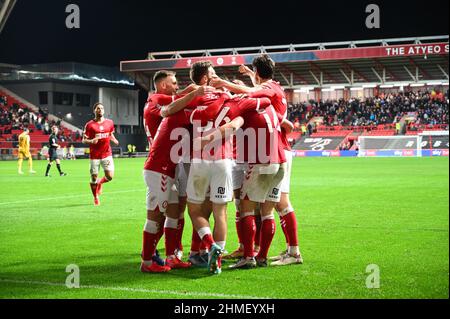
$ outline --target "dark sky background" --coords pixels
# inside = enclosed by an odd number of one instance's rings
[[[142,0],[19,0],[0,37],[0,62],[18,64],[72,61],[113,66],[118,66],[120,60],[145,59],[148,52],[174,50],[203,49],[318,42],[437,35],[447,35],[449,31],[449,0],[440,0],[340,1],[290,1],[280,0],[268,2],[262,1],[185,1],[181,2]],[[70,30],[65,27],[65,7],[71,3],[79,4],[81,12],[81,30]],[[365,26],[365,7],[372,2],[381,7],[381,29],[368,30]]]

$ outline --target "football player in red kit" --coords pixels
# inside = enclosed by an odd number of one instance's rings
[[[96,118],[88,122],[85,126],[83,134],[83,143],[89,144],[90,148],[90,169],[91,181],[90,186],[94,199],[94,203],[96,206],[100,205],[99,196],[102,192],[102,185],[111,181],[114,176],[114,162],[112,156],[112,150],[110,144],[111,140],[117,147],[120,144],[114,135],[114,124],[112,120],[104,118],[104,107],[101,103],[97,103],[92,107]],[[99,170],[101,164],[105,174],[104,178],[98,179]]]
[[[235,93],[244,93],[254,97],[269,97],[282,125],[281,126],[281,137],[286,159],[286,171],[280,188],[281,194],[280,202],[276,204],[276,209],[280,217],[280,220],[287,244],[287,249],[281,255],[271,259],[275,261],[272,265],[278,266],[304,263],[299,249],[297,229],[297,219],[291,203],[289,199],[290,185],[290,178],[292,162],[292,152],[287,137],[287,132],[292,128],[292,124],[286,120],[287,114],[287,103],[283,88],[281,87],[279,83],[273,80],[275,65],[274,61],[266,54],[264,54],[255,58],[253,62],[253,71],[244,66],[240,66],[240,72],[251,77],[252,81],[255,86],[252,88],[240,85],[219,79],[213,80],[211,85],[217,87],[224,87]],[[237,227],[240,227],[241,218],[237,217]]]
[[[214,88],[200,87],[193,85],[189,86],[177,95],[178,85],[175,72],[162,70],[155,73],[153,80],[155,86],[156,92],[149,94],[144,110],[144,126],[147,136],[150,149],[157,136],[158,129],[163,119],[162,114],[163,110],[169,107],[172,108],[184,107],[195,98],[199,97],[210,91],[214,91]],[[179,163],[176,170],[175,181],[178,193],[178,203],[168,204],[178,206],[178,210],[171,207],[166,210],[166,215],[160,214],[157,222],[160,226],[157,241],[166,233],[166,246],[170,247],[166,251],[167,257],[165,264],[171,268],[180,268],[189,266],[181,262],[182,252],[183,248],[182,243],[182,237],[184,226],[184,213],[186,206],[186,188],[187,178],[185,173],[183,164]],[[172,249],[173,236],[177,237],[176,242],[176,246]],[[160,260],[159,264],[164,265]]]
[[[158,241],[160,237],[158,234],[161,228],[161,215],[172,216],[178,214],[178,194],[174,189],[177,166],[179,159],[173,157],[172,149],[177,144],[179,144],[184,136],[178,136],[178,139],[171,139],[171,135],[174,131],[179,130],[188,135],[189,133],[187,129],[195,119],[203,122],[216,114],[218,109],[224,102],[224,98],[219,98],[205,109],[201,110],[188,110],[179,112],[169,117],[163,119],[155,135],[149,155],[144,167],[144,177],[147,187],[147,220],[144,227],[143,238],[143,247],[141,271],[146,272],[165,272],[169,271],[173,268],[187,268],[191,264],[180,261],[174,254],[177,245],[176,236],[176,225],[169,225],[173,218],[169,219],[169,223],[165,222],[166,245],[167,255],[171,257],[166,261],[166,266],[158,265],[152,258],[155,252]]]

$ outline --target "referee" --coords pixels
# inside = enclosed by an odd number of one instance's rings
[[[51,167],[54,161],[55,162],[56,161],[57,168],[59,172],[60,176],[66,176],[67,174],[61,171],[60,162],[60,161],[57,155],[57,151],[60,147],[57,142],[58,142],[58,128],[56,125],[52,127],[52,133],[50,136],[49,140],[48,163],[46,171],[45,177],[49,177],[49,172]]]

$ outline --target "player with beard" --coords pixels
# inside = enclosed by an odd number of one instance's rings
[[[112,156],[112,150],[110,144],[111,140],[117,147],[119,145],[119,141],[114,137],[114,121],[104,118],[104,107],[102,103],[97,103],[92,107],[96,118],[88,122],[85,126],[83,134],[83,143],[89,144],[90,148],[90,167],[91,181],[90,185],[94,200],[94,205],[100,205],[99,197],[102,193],[102,185],[111,181],[114,176],[114,162]],[[101,165],[105,174],[104,178],[98,179],[99,169]]]
[[[211,100],[205,107],[193,110],[184,110],[163,119],[155,135],[149,155],[144,167],[144,178],[148,188],[147,193],[147,221],[144,227],[143,238],[143,246],[141,271],[146,272],[166,272],[171,270],[170,263],[164,266],[159,265],[152,260],[159,238],[158,234],[161,226],[161,214],[172,215],[168,210],[173,210],[175,214],[178,212],[178,195],[175,189],[175,182],[176,170],[179,159],[178,153],[173,154],[173,149],[179,144],[183,142],[185,137],[189,137],[189,131],[187,130],[194,121],[205,123],[216,115],[218,110],[223,104],[226,97],[221,94],[219,97]],[[166,249],[172,256],[176,246],[174,232],[166,232]],[[209,259],[209,263],[213,272],[218,268],[218,257],[215,250],[213,249]],[[175,265],[175,268],[187,268],[191,264],[182,262],[175,257],[171,262]],[[210,247],[215,244],[211,235],[209,238]],[[174,139],[173,132],[183,133]]]
[[[178,85],[175,73],[163,70],[155,73],[153,80],[155,86],[156,92],[149,95],[144,111],[144,126],[148,139],[150,149],[159,127],[163,118],[161,113],[164,109],[170,106],[172,108],[184,107],[196,97],[204,96],[204,94],[214,90],[214,88],[202,87],[191,85],[177,96]],[[167,257],[165,263],[167,265],[172,268],[178,268],[186,266],[181,260],[183,248],[182,243],[182,235],[184,227],[184,213],[186,206],[186,191],[187,177],[184,171],[184,165],[180,162],[177,166],[175,180],[177,185],[178,195],[178,203],[170,203],[165,215],[159,214],[160,220],[157,222],[165,227],[160,227],[157,242],[165,232],[166,247],[170,248],[165,250]],[[153,259],[158,261],[160,265],[164,264],[159,258],[157,251]],[[176,242],[176,248],[172,248]],[[171,115],[166,112],[166,116]]]

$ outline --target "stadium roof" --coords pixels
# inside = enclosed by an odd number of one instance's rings
[[[58,80],[61,81],[76,81],[102,85],[106,84],[133,87],[135,84],[131,78],[120,72],[117,68],[73,62],[64,62],[60,63],[35,64],[29,65],[13,65],[0,63],[0,82],[33,81]]]
[[[2,32],[3,28],[4,27],[9,16],[13,9],[16,2],[16,0],[0,0],[0,33]]]
[[[130,75],[139,85],[148,90],[152,88],[152,76],[158,70],[164,69],[176,71],[178,80],[182,86],[190,83],[189,70],[192,63],[201,60],[211,60],[219,76],[229,79],[238,79],[248,82],[247,78],[239,75],[237,69],[240,64],[251,64],[254,57],[262,53],[267,53],[273,58],[277,65],[275,78],[288,88],[299,88],[308,86],[317,87],[324,87],[332,85],[340,85],[349,86],[375,83],[379,85],[397,82],[412,83],[420,83],[441,81],[448,82],[449,76],[448,56],[449,52],[449,35],[439,36],[403,38],[390,39],[289,45],[182,51],[156,52],[149,53],[146,60],[130,61],[121,61],[121,71]]]

